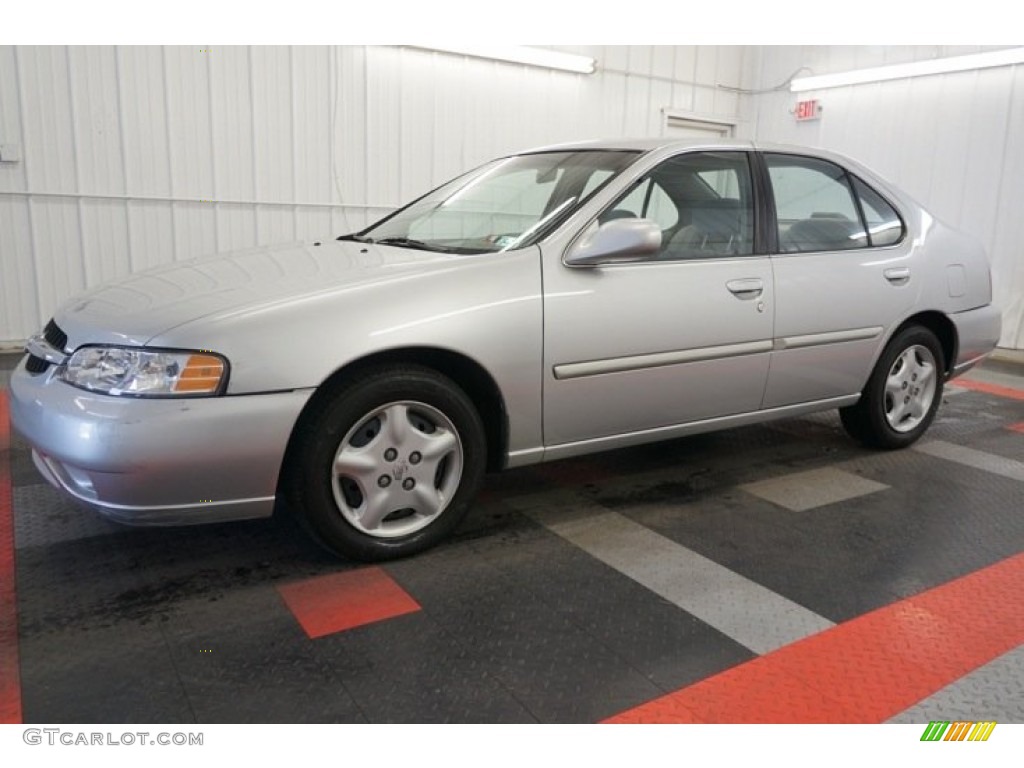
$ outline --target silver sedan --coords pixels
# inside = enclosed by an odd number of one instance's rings
[[[164,266],[91,291],[64,304],[28,348],[11,382],[12,421],[32,445],[36,467],[52,484],[110,517],[131,524],[167,525],[269,516],[276,507],[300,517],[315,539],[342,556],[370,560],[408,555],[434,545],[460,523],[487,471],[835,408],[852,437],[876,448],[899,448],[918,440],[934,418],[945,382],[992,351],[1000,330],[986,257],[977,243],[935,219],[903,193],[851,159],[816,150],[743,143],[621,141],[557,146],[500,158],[451,181],[361,232],[311,244],[260,248]]]

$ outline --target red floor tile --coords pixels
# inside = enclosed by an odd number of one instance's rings
[[[5,392],[0,391],[0,723],[21,723],[22,717],[15,581],[13,518],[9,461],[9,426],[7,397]]]
[[[880,723],[1024,642],[1024,603],[1019,596],[1024,579],[1024,553],[859,617],[613,717],[607,722],[628,723],[683,722],[736,723]]]
[[[421,608],[381,567],[368,567],[314,578],[285,585],[278,588],[286,604],[310,638],[316,638],[417,611]]]
[[[5,391],[0,390],[0,452],[5,452],[9,450],[10,446],[10,437],[9,414],[7,395]]]

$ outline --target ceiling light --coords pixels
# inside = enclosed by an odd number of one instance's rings
[[[1024,63],[1024,48],[1011,48],[995,51],[856,70],[832,74],[795,78],[789,87],[792,92],[797,92],[922,76],[988,68]]]
[[[441,46],[418,46],[411,47],[479,58],[517,63],[584,74],[592,74],[595,70],[596,62],[594,58],[540,48],[520,46],[482,45]]]

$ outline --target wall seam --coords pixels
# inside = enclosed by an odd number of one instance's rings
[[[258,122],[256,118],[256,95],[253,50],[253,46],[249,45],[246,49],[247,56],[248,86],[250,101],[249,109],[251,130],[251,140],[250,147],[252,163],[252,189],[255,197],[259,196],[259,169],[257,160],[258,140]],[[260,212],[258,204],[254,210],[254,241],[257,245],[261,242],[260,233]]]
[[[164,108],[165,109],[164,132],[167,143],[167,161],[169,196],[173,198],[175,194],[174,152],[171,131],[171,125],[172,115],[170,103],[170,82],[168,77],[167,46],[161,46],[161,60]],[[177,237],[177,219],[175,203],[171,202],[169,206],[170,210],[171,247],[172,261],[179,260]]]
[[[25,202],[28,221],[29,239],[35,301],[35,324],[40,325],[43,321],[41,286],[38,268],[39,255],[37,251],[36,225],[33,213],[31,198]],[[26,189],[30,187],[29,162],[30,153],[28,152],[25,107],[25,101],[22,66],[19,54],[20,46],[14,46],[14,55],[15,75],[19,112],[19,123],[22,143],[24,147],[23,158]]]
[[[126,140],[123,89],[123,81],[121,61],[121,46],[114,46],[114,57],[118,116],[119,146],[121,154],[123,187],[125,198],[124,210],[125,214],[125,229],[128,253],[128,264],[129,272],[135,271],[133,254],[132,215],[130,202],[132,198],[129,191],[129,179]]]

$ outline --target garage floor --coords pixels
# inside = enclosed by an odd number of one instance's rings
[[[1024,722],[1024,369],[990,364],[948,390],[936,424],[914,450],[872,453],[847,440],[834,413],[690,438],[493,476],[457,537],[432,552],[379,568],[332,561],[279,520],[172,530],[136,530],[109,524],[64,500],[36,474],[24,443],[7,431],[6,399],[0,394],[0,721],[100,723],[157,722],[592,722],[605,720],[711,722],[925,722],[933,720]],[[18,358],[0,355],[0,385]]]

